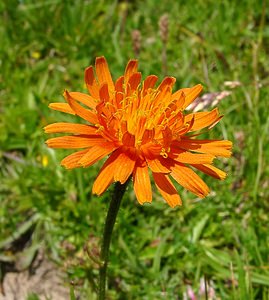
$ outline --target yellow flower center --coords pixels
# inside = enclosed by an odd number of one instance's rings
[[[139,86],[134,90],[130,90],[129,86],[123,86],[123,91],[116,91],[110,95],[109,99],[98,104],[97,107],[98,117],[100,121],[98,125],[98,131],[105,137],[127,147],[133,147],[140,152],[142,146],[149,145],[159,146],[159,155],[167,159],[170,149],[169,147],[173,139],[179,139],[181,130],[187,126],[184,123],[184,116],[177,102],[181,99],[172,99],[172,86],[167,86],[164,90],[150,88],[145,90]],[[185,97],[184,94],[180,96]]]

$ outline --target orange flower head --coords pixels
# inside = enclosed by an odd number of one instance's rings
[[[181,199],[172,181],[171,177],[185,188],[201,198],[205,197],[209,192],[209,188],[205,183],[192,169],[196,169],[218,179],[224,179],[226,174],[211,164],[216,156],[229,157],[231,153],[232,142],[225,140],[207,140],[195,139],[199,135],[192,133],[205,128],[211,129],[222,118],[217,109],[207,112],[200,112],[185,114],[184,110],[192,103],[202,90],[200,83],[192,88],[183,88],[173,93],[172,88],[176,80],[172,77],[166,77],[156,88],[157,76],[151,75],[141,82],[141,73],[137,71],[138,64],[137,60],[129,60],[124,75],[113,81],[106,61],[104,57],[97,57],[95,64],[95,69],[91,66],[85,70],[85,81],[89,94],[65,91],[64,96],[67,103],[51,103],[50,108],[70,114],[77,115],[85,120],[86,124],[64,123],[54,123],[45,127],[45,133],[69,133],[73,135],[51,138],[46,143],[50,148],[83,149],[64,158],[60,163],[68,169],[80,167],[88,167],[105,157],[109,156],[102,167],[93,185],[93,193],[100,195],[108,188],[111,183],[118,181],[123,184],[132,175],[134,190],[139,204],[152,201],[152,191],[149,170],[151,170],[155,184],[163,197],[172,208],[182,204]]]

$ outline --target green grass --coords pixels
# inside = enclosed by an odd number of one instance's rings
[[[97,255],[106,211],[108,207],[109,193],[99,198],[91,195],[91,187],[101,164],[82,170],[65,171],[58,163],[69,151],[49,150],[44,143],[46,137],[42,129],[48,123],[74,119],[58,112],[53,112],[47,107],[50,102],[61,101],[63,90],[84,91],[83,78],[83,69],[93,62],[96,56],[105,55],[115,78],[123,72],[128,59],[134,57],[131,35],[134,29],[141,31],[141,47],[139,57],[139,67],[143,75],[156,74],[163,78],[162,45],[158,25],[159,18],[167,12],[169,16],[169,36],[167,46],[167,73],[177,78],[176,88],[203,83],[205,92],[225,90],[224,81],[238,80],[243,84],[232,91],[232,95],[220,102],[219,109],[226,117],[207,135],[211,138],[223,138],[232,140],[234,144],[233,158],[220,161],[219,166],[230,174],[224,182],[204,178],[213,191],[206,199],[199,201],[188,192],[178,187],[184,202],[183,208],[170,209],[156,192],[152,205],[138,206],[131,186],[125,196],[118,218],[112,242],[109,272],[109,299],[182,299],[189,285],[198,294],[201,279],[205,278],[212,283],[218,299],[269,299],[268,226],[269,192],[269,131],[268,86],[269,16],[264,3],[252,0],[236,1],[153,1],[57,1],[5,1],[0,2],[0,70],[0,175],[0,264],[15,259],[9,245],[32,228],[32,246],[45,247],[48,255],[60,265],[68,276],[67,282],[74,280],[74,291],[70,294],[83,293],[93,300],[95,296],[94,288],[98,272],[98,266],[89,259],[83,249],[85,245]],[[28,220],[34,218],[35,227],[28,227]]]

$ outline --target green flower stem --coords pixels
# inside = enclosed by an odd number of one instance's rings
[[[101,249],[100,257],[101,265],[99,271],[99,276],[98,299],[100,300],[105,300],[106,284],[106,277],[107,269],[109,254],[109,248],[111,240],[113,228],[115,223],[118,212],[120,207],[121,201],[127,186],[129,182],[129,178],[124,184],[119,183],[121,182],[116,182],[113,195],[112,196],[109,207],[105,223],[104,231]]]

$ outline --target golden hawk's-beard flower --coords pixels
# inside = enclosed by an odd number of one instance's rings
[[[97,57],[95,64],[95,69],[91,66],[85,70],[85,82],[90,95],[78,92],[63,92],[67,103],[50,103],[49,108],[70,114],[77,115],[86,120],[87,124],[61,123],[51,124],[45,127],[45,133],[70,133],[74,135],[51,138],[46,143],[50,148],[83,149],[64,158],[61,164],[68,169],[80,167],[88,167],[105,157],[109,155],[101,169],[93,185],[93,193],[100,195],[108,188],[111,183],[118,181],[123,184],[132,175],[134,190],[139,204],[152,201],[152,192],[149,172],[150,168],[157,188],[163,197],[171,207],[182,204],[181,199],[172,181],[171,177],[182,186],[201,198],[205,197],[209,192],[209,188],[205,183],[192,169],[196,169],[218,179],[224,179],[227,174],[211,164],[215,156],[230,157],[232,144],[229,140],[206,140],[196,139],[197,134],[192,133],[205,128],[210,129],[222,118],[217,109],[207,112],[200,112],[184,114],[184,110],[202,92],[202,86],[199,84],[191,88],[183,88],[173,93],[172,88],[176,80],[172,77],[167,77],[155,88],[158,77],[150,74],[141,84],[141,73],[137,71],[138,60],[129,60],[124,75],[113,82],[105,57]]]

